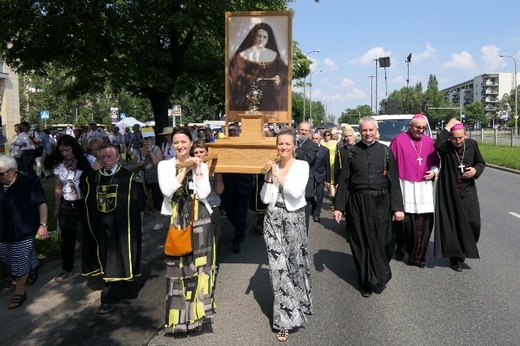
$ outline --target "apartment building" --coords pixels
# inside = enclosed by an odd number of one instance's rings
[[[498,103],[505,93],[510,93],[514,88],[514,73],[487,73],[475,77],[470,80],[442,90],[445,100],[459,106],[462,104],[462,108],[473,102],[479,102],[483,103],[486,116],[488,119],[510,117],[513,115],[507,110],[498,110]],[[517,82],[520,81],[519,74],[517,74]]]

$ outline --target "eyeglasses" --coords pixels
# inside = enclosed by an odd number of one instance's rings
[[[1,177],[10,172],[11,171],[13,170],[11,169],[8,170],[4,172],[0,172],[0,177]]]
[[[417,130],[425,130],[426,128],[426,126],[417,126],[413,125],[413,127]]]

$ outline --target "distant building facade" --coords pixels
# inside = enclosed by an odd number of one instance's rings
[[[502,119],[506,117],[513,117],[506,109],[499,112],[498,105],[501,98],[507,93],[509,94],[514,88],[514,73],[487,73],[475,77],[470,80],[442,90],[445,100],[463,108],[473,102],[481,102],[484,106],[485,114],[487,119]],[[520,80],[520,74],[517,73],[517,84]]]
[[[3,134],[10,140],[14,132],[14,124],[19,123],[20,121],[20,110],[19,87],[19,82],[18,75],[7,66],[0,56],[0,114],[2,117]]]

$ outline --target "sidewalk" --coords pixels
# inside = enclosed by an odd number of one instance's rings
[[[32,285],[26,285],[27,299],[21,307],[11,310],[7,308],[14,294],[14,285],[0,292],[0,345],[10,345],[19,342],[21,338],[41,324],[64,309],[73,310],[81,305],[90,304],[100,304],[95,301],[100,299],[100,291],[104,285],[101,277],[89,278],[82,277],[80,273],[81,263],[81,248],[76,253],[75,269],[72,276],[59,283],[54,280],[55,276],[61,272],[61,258],[56,259],[43,263],[39,271],[39,277],[36,283]],[[163,221],[165,227],[159,231],[152,231],[155,220],[153,214],[145,214],[143,223],[142,246],[142,262],[147,262],[162,253],[162,248],[166,234],[167,216]]]

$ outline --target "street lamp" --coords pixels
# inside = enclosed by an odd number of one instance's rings
[[[376,76],[372,75],[367,76],[370,78],[371,95],[371,113],[374,114],[373,111],[373,78]]]
[[[309,122],[312,122],[312,75],[315,72],[321,72],[324,70],[320,69],[318,70],[313,70],[310,74],[309,91],[310,94],[309,97],[310,100],[309,101],[310,107],[309,105],[310,110],[310,114],[309,119],[311,119]]]
[[[518,105],[517,86],[517,66],[516,59],[511,56],[507,55],[499,55],[501,58],[506,57],[511,58],[514,62],[514,79],[515,99],[515,136],[519,135],[518,134]]]
[[[306,113],[306,95],[305,91],[306,83],[306,76],[304,77],[303,94],[303,119],[305,119]],[[311,53],[317,52],[315,53],[319,53],[322,51],[319,49],[311,51],[305,55],[306,59]]]
[[[332,97],[327,97],[324,102],[325,104],[325,120],[328,120],[328,108],[327,101],[332,99]]]

